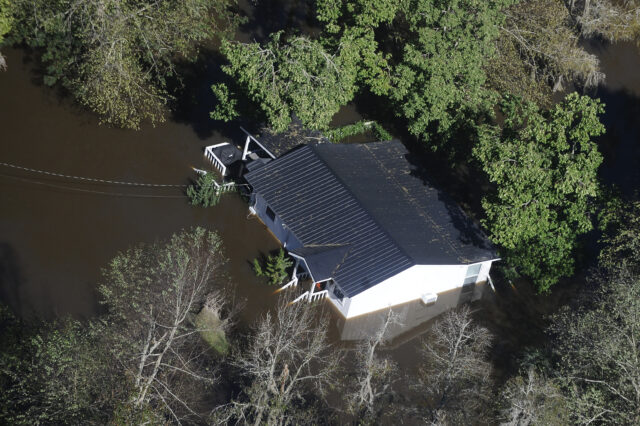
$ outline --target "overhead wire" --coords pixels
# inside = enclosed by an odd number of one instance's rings
[[[112,192],[100,191],[66,186],[37,181],[29,178],[23,178],[15,176],[3,174],[0,175],[7,178],[32,184],[39,185],[70,191],[112,196],[139,198],[162,198],[183,199],[188,197],[185,195],[159,195],[137,194],[132,194]]]
[[[68,175],[60,173],[54,172],[22,166],[5,162],[0,162],[0,165],[7,167],[25,171],[70,179],[80,180],[84,181],[111,184],[133,186],[154,187],[186,187],[189,185],[183,184],[161,184],[147,183],[123,181],[95,178],[72,175]]]

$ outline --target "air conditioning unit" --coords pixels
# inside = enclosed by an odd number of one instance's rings
[[[439,295],[432,293],[426,293],[428,294],[423,294],[421,297],[422,302],[427,306],[435,304]]]

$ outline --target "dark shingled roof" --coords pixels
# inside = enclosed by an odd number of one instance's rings
[[[260,194],[304,246],[291,251],[318,265],[318,272],[309,265],[316,280],[320,279],[314,274],[333,276],[345,293],[351,297],[416,264],[467,264],[496,258],[492,246],[473,222],[444,194],[425,183],[407,160],[407,150],[397,141],[365,144],[334,144],[324,143],[300,147],[244,176],[255,191]],[[335,251],[335,246],[342,246],[340,252]]]
[[[349,245],[333,245],[319,246],[309,245],[290,250],[294,254],[304,258],[307,265],[312,273],[312,277],[316,282],[326,280],[332,278],[338,268],[345,259],[349,251]]]

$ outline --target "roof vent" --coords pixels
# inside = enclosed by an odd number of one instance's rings
[[[424,305],[429,306],[435,304],[439,295],[432,293],[428,293],[421,296],[421,299],[424,304]]]

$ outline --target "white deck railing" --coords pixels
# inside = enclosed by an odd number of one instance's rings
[[[217,157],[213,152],[214,148],[220,147],[221,146],[230,145],[227,141],[219,144],[207,146],[205,149],[205,155],[219,172],[220,172],[222,176],[226,176],[227,169],[225,165],[223,164],[222,160]]]
[[[278,292],[284,290],[290,287],[296,287],[298,283],[298,278],[293,278],[292,280],[285,284],[276,291]]]
[[[309,302],[312,302],[323,299],[328,296],[328,290],[324,290],[319,292],[314,292],[310,294],[308,298]]]
[[[303,300],[308,299],[309,291],[305,291],[305,292],[292,301],[291,304],[296,303],[301,300]]]

